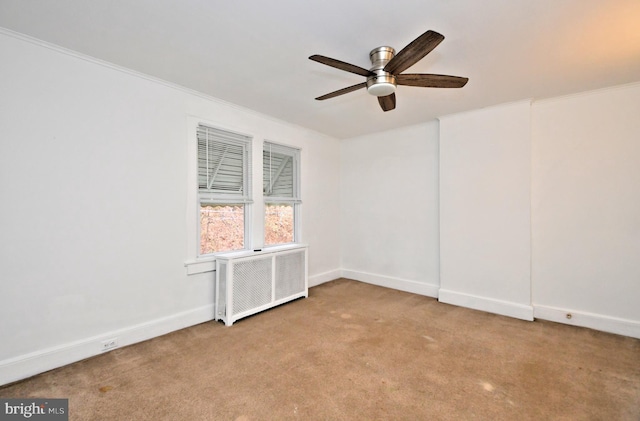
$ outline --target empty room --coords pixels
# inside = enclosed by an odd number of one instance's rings
[[[114,0],[0,0],[0,419],[95,420],[640,420],[640,2],[636,0],[341,1]]]

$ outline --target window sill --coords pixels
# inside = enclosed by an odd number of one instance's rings
[[[187,275],[191,275],[215,271],[216,262],[214,257],[209,257],[211,258],[206,258],[186,261],[184,264],[187,270]]]

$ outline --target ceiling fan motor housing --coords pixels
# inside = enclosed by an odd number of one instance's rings
[[[369,94],[376,96],[387,96],[393,94],[396,89],[396,80],[395,76],[388,72],[384,71],[384,68],[389,61],[395,56],[395,50],[391,47],[384,46],[373,49],[370,53],[370,59],[372,63],[372,67],[369,70],[374,73],[374,75],[367,77],[367,90]]]

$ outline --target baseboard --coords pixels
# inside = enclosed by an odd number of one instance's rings
[[[534,320],[533,308],[532,306],[484,297],[466,294],[440,288],[438,297],[441,302],[445,303],[507,316],[529,321]]]
[[[636,321],[586,312],[556,308],[547,306],[534,305],[534,317],[540,319],[577,326],[584,327],[606,332],[627,336],[640,339],[640,321]],[[571,318],[566,318],[569,313]]]
[[[350,270],[343,270],[341,272],[342,277],[380,286],[431,297],[438,298],[438,287],[437,285],[398,278]]]
[[[342,277],[341,270],[337,269],[336,270],[330,271],[315,275],[308,277],[308,286],[313,287]]]
[[[133,344],[201,323],[212,320],[214,315],[213,304],[126,328],[109,332],[59,346],[53,347],[12,358],[0,361],[0,386],[16,381],[21,380],[46,371],[79,361],[102,353],[102,341],[117,338],[119,347]]]

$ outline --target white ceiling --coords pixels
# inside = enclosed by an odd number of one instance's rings
[[[640,81],[640,0],[625,0],[262,0],[0,0],[0,26],[177,84],[341,139],[431,120],[439,116],[529,98],[538,99]],[[313,98],[366,80],[362,77],[307,60],[311,54],[321,54],[369,69],[368,51],[385,44],[399,50],[429,28],[441,33],[446,39],[430,54],[407,71],[411,73],[436,73],[470,77],[469,83],[462,89],[439,89],[398,86],[396,110],[383,113],[376,99],[363,89],[322,102]]]

